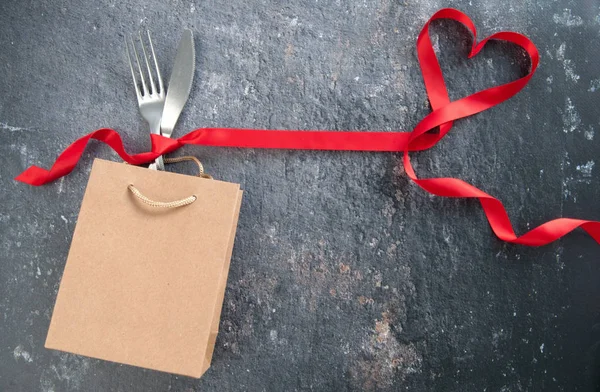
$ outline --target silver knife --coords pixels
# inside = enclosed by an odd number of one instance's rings
[[[190,93],[195,71],[195,50],[192,30],[186,29],[183,33],[179,43],[175,60],[168,86],[166,98],[161,121],[161,135],[167,137],[171,137],[174,128]]]

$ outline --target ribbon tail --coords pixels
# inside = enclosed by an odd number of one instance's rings
[[[31,166],[24,171],[15,178],[15,180],[34,186],[40,186],[52,181],[57,178],[52,178],[50,171],[44,169],[37,166]]]
[[[48,170],[35,166],[31,166],[15,178],[15,180],[35,186],[40,186],[53,181],[72,172],[80,159],[88,143],[92,139],[97,140],[108,145],[125,161],[131,164],[138,165],[150,162],[163,154],[174,150],[182,145],[176,140],[166,138],[159,135],[151,135],[152,141],[152,151],[131,155],[126,152],[120,135],[114,130],[107,128],[102,128],[78,139],[64,150],[58,157],[52,167]]]
[[[424,147],[428,144],[423,139],[434,127],[440,127],[439,140],[448,132],[454,120],[475,114],[499,104],[518,93],[527,83],[534,73],[539,63],[539,54],[534,44],[525,36],[512,32],[499,32],[477,43],[475,27],[468,17],[459,11],[451,9],[444,9],[437,12],[425,25],[419,36],[417,43],[417,50],[425,85],[433,111],[417,125],[411,133],[407,147],[404,151],[403,161],[404,169],[409,178],[426,191],[437,196],[457,198],[477,198],[480,202],[492,230],[497,237],[506,242],[530,246],[541,246],[551,243],[578,228],[583,229],[600,245],[600,222],[566,218],[560,218],[544,223],[521,236],[516,236],[506,210],[500,201],[475,187],[461,180],[453,178],[441,178],[419,179],[411,165],[408,152],[416,146]],[[465,98],[450,102],[440,67],[429,37],[429,25],[432,20],[445,18],[454,20],[461,23],[473,34],[474,40],[469,58],[475,56],[489,40],[494,39],[510,42],[523,48],[528,55],[531,62],[529,73],[521,78],[509,83],[477,92]]]

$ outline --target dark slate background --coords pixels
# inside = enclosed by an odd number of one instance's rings
[[[506,29],[527,34],[541,50],[541,65],[529,86],[509,102],[456,124],[446,139],[435,148],[412,156],[420,176],[459,176],[503,200],[519,234],[559,215],[600,220],[600,116],[600,3],[596,1],[398,1],[276,1],[112,0],[73,2],[65,0],[0,1],[0,253],[0,391],[360,391],[364,390],[509,391],[600,391],[600,247],[580,231],[550,245],[536,249],[504,244],[494,237],[477,202],[432,197],[409,182],[402,171],[399,153],[272,151],[191,147],[176,154],[197,154],[216,178],[241,183],[245,193],[213,364],[200,381],[48,350],[42,347],[93,157],[119,159],[107,147],[92,142],[74,173],[39,189],[12,181],[28,165],[50,166],[59,152],[79,136],[106,125],[122,132],[129,152],[149,149],[148,130],[138,113],[124,51],[123,35],[150,28],[164,73],[168,76],[183,27],[193,28],[197,44],[197,73],[191,96],[175,132],[176,137],[199,126],[233,126],[262,128],[409,131],[429,110],[415,52],[416,37],[426,19],[440,8],[451,5],[471,15],[482,36]],[[492,42],[475,60],[465,60],[471,37],[455,22],[435,22],[431,31],[452,99],[525,74],[528,64],[520,49]],[[170,169],[191,174],[193,168],[184,164]]]

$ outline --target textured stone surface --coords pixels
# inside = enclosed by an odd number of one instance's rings
[[[503,244],[493,236],[477,202],[434,198],[412,185],[402,173],[399,154],[187,148],[183,152],[198,155],[216,178],[239,182],[246,191],[212,367],[200,381],[47,350],[42,347],[93,156],[118,159],[108,148],[92,143],[74,174],[47,186],[33,189],[11,179],[32,163],[48,167],[67,144],[89,131],[108,125],[122,132],[129,151],[147,150],[150,140],[137,109],[124,54],[123,35],[150,27],[164,73],[168,75],[182,27],[194,28],[197,42],[197,74],[192,93],[175,134],[210,125],[294,129],[409,130],[429,111],[415,53],[416,37],[424,22],[437,9],[451,5],[470,14],[483,36],[506,28],[525,33],[540,47],[542,65],[528,87],[509,102],[456,124],[450,135],[434,150],[412,155],[417,172],[423,176],[458,176],[502,199],[519,232],[559,215],[600,219],[600,120],[597,109],[600,102],[600,7],[597,2],[537,1],[307,1],[218,1],[106,0],[93,2],[3,0],[0,4],[0,188],[0,391],[322,391],[401,390],[486,391],[595,390],[599,384],[600,300],[599,246],[579,231],[552,245],[535,249]],[[433,24],[433,37],[452,98],[518,77],[527,69],[521,51],[493,42],[475,60],[464,59],[470,39],[464,29],[448,21]],[[192,172],[185,164],[171,170]]]

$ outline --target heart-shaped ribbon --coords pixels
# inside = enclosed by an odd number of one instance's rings
[[[106,128],[95,131],[77,140],[63,151],[49,171],[32,165],[15,179],[33,185],[42,185],[68,174],[74,169],[90,139],[98,140],[110,145],[127,163],[140,164],[151,162],[159,156],[173,151],[186,144],[228,147],[363,151],[402,151],[405,171],[410,178],[423,189],[438,196],[461,198],[478,198],[483,208],[493,231],[501,240],[524,245],[537,246],[548,244],[579,227],[583,229],[600,244],[600,222],[566,218],[561,218],[544,223],[519,237],[515,234],[505,209],[500,201],[462,180],[453,178],[418,179],[409,159],[409,151],[417,151],[431,148],[449,132],[454,121],[480,112],[499,104],[518,93],[532,77],[539,63],[539,54],[534,44],[526,36],[513,32],[499,32],[477,43],[475,26],[468,16],[456,9],[442,9],[434,14],[425,25],[418,37],[417,44],[418,57],[428,97],[433,111],[419,122],[412,132],[376,132],[269,130],[230,128],[203,128],[195,130],[177,139],[166,138],[155,134],[151,135],[152,147],[150,152],[129,155],[125,150],[120,136],[116,131]],[[438,19],[451,19],[461,23],[473,34],[473,43],[469,58],[476,56],[489,40],[499,40],[516,44],[525,50],[531,60],[530,73],[512,82],[480,91],[455,101],[450,101],[440,66],[429,37],[429,27],[431,22]],[[439,126],[439,133],[427,132]]]

